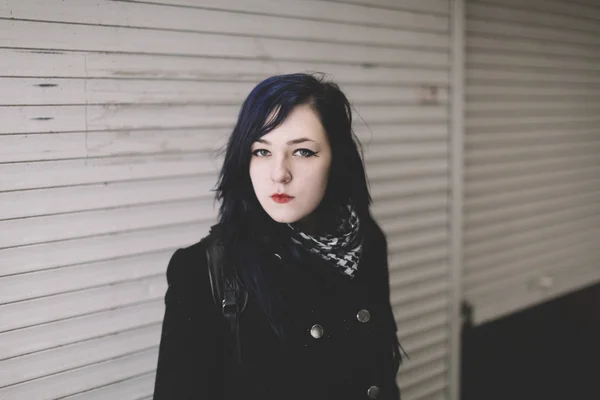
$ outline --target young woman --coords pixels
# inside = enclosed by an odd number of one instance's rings
[[[371,200],[357,138],[353,135],[351,106],[337,85],[307,74],[273,76],[256,86],[242,105],[238,120],[229,140],[217,190],[220,205],[219,222],[200,243],[174,252],[167,271],[168,286],[154,395],[155,400],[209,399],[213,400],[264,399],[368,399],[397,400],[399,395],[396,376],[401,359],[395,321],[390,304],[386,238],[370,213]],[[218,298],[212,297],[215,284],[208,266],[213,243],[223,245],[224,255],[216,269],[233,271],[237,300],[237,343]]]

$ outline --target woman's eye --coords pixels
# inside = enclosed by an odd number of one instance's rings
[[[302,157],[311,157],[317,154],[311,150],[307,149],[297,149],[294,154],[300,155]]]
[[[268,156],[269,152],[267,150],[263,149],[258,149],[252,152],[253,155],[259,157],[263,157]]]

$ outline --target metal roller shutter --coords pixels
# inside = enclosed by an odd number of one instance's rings
[[[481,323],[597,282],[600,278],[600,248],[598,240],[600,225],[600,128],[600,4],[596,2],[498,0],[494,1],[469,1],[467,7],[467,66],[466,169],[464,280],[465,297],[473,307],[474,323]]]
[[[151,397],[162,316],[166,265],[174,249],[197,241],[215,220],[211,189],[220,163],[213,155],[232,128],[241,100],[259,80],[274,74],[303,71],[324,71],[341,84],[356,108],[356,131],[363,141],[374,200],[374,212],[389,237],[392,298],[402,341],[411,358],[402,368],[399,378],[404,399],[446,399],[449,349],[448,174],[449,3],[445,0],[421,0],[344,2],[280,0],[194,1],[190,0],[124,1],[70,0],[6,0],[0,8],[0,200],[0,363],[0,399],[138,399]]]

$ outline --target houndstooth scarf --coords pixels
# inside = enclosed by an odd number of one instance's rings
[[[310,252],[319,256],[330,264],[332,264],[343,273],[353,278],[358,269],[358,265],[362,254],[362,247],[363,239],[360,235],[360,222],[358,216],[352,207],[348,206],[342,218],[338,230],[333,234],[329,234],[325,236],[312,236],[300,231],[289,223],[288,225],[293,231],[292,239],[295,243],[300,245]]]

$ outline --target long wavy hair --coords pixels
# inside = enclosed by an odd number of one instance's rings
[[[254,294],[277,334],[282,336],[281,325],[278,320],[276,306],[278,302],[276,290],[269,288],[261,272],[261,258],[260,249],[287,248],[290,231],[286,224],[278,223],[268,216],[257,199],[250,179],[249,168],[251,157],[251,144],[282,124],[295,106],[309,104],[317,114],[326,133],[332,150],[332,159],[327,188],[322,201],[316,211],[320,221],[334,221],[340,207],[352,204],[362,223],[374,222],[370,213],[371,198],[362,158],[362,147],[352,128],[352,109],[348,100],[337,84],[325,80],[323,76],[297,73],[271,77],[259,83],[250,93],[241,106],[237,122],[230,136],[226,147],[224,161],[216,188],[217,198],[220,202],[219,219],[225,245],[235,249],[231,254],[241,284]],[[291,251],[291,257],[299,257],[298,253]]]

